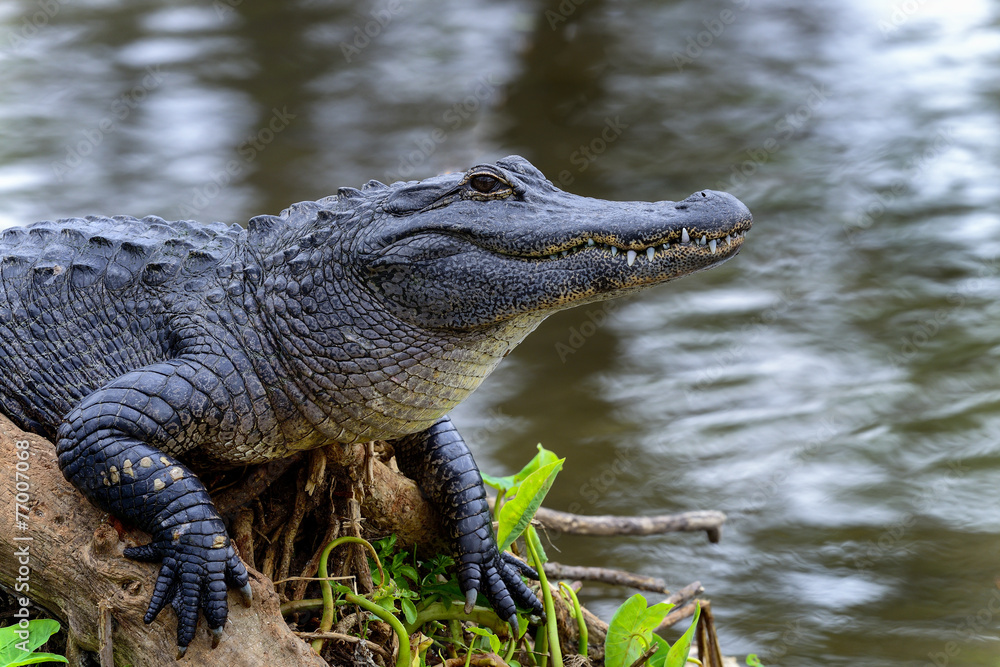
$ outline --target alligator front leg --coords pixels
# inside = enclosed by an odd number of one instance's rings
[[[478,468],[466,443],[447,416],[424,431],[392,442],[400,469],[416,481],[423,494],[432,502],[441,514],[449,537],[455,541],[459,584],[466,597],[466,613],[471,612],[478,593],[483,593],[495,611],[517,631],[515,602],[542,614],[543,606],[521,578],[522,573],[537,579],[537,573],[509,554],[498,552],[488,507],[485,488]]]
[[[213,633],[213,645],[218,642],[228,615],[227,586],[237,588],[249,600],[248,574],[230,542],[224,526],[202,482],[189,469],[155,445],[168,446],[175,452],[197,444],[198,424],[219,424],[225,415],[223,399],[228,394],[218,368],[175,359],[126,374],[91,395],[67,415],[58,432],[57,450],[62,474],[96,506],[153,535],[149,545],[125,549],[125,556],[140,560],[163,562],[144,621],[150,624],[169,601],[178,616],[177,639],[181,656],[194,636],[200,607]]]

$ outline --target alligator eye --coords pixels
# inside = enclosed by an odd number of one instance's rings
[[[476,175],[471,178],[469,182],[472,187],[477,191],[481,193],[490,193],[496,189],[500,182],[498,178],[488,175]]]

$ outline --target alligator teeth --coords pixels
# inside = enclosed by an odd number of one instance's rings
[[[611,256],[614,257],[621,253],[625,254],[628,266],[632,267],[641,252],[644,252],[651,263],[655,258],[657,246],[646,247],[643,251],[627,250],[608,244],[597,243],[593,238],[588,238],[585,243],[570,249],[557,252],[548,256],[551,260],[556,260],[582,250],[588,247],[594,247],[603,251],[610,251]],[[722,239],[716,239],[708,240],[707,235],[703,235],[694,241],[695,245],[708,246],[712,254],[716,253],[720,244],[722,243]],[[726,246],[742,240],[746,234],[739,232],[733,232],[725,237]],[[681,236],[680,243],[688,244],[692,242],[689,231],[683,227]],[[664,251],[670,250],[671,243],[663,243],[661,246]]]

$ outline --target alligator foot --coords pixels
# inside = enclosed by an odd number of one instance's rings
[[[176,526],[166,535],[159,535],[148,545],[127,548],[124,555],[135,560],[161,562],[161,567],[144,621],[151,624],[168,602],[173,607],[178,619],[177,640],[181,656],[195,635],[199,608],[204,614],[212,634],[212,647],[216,647],[221,639],[228,614],[227,588],[237,588],[246,603],[250,595],[248,574],[219,522],[213,521],[200,521]]]
[[[499,553],[492,529],[492,524],[481,475],[466,444],[449,419],[445,417],[425,431],[397,440],[393,444],[400,469],[413,478],[424,493],[439,509],[448,532],[455,541],[459,584],[466,597],[466,613],[470,612],[480,591],[492,607],[517,633],[516,604],[543,613],[543,606],[521,578],[523,574],[537,579],[537,572],[511,555]]]

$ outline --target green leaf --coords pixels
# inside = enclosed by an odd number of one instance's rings
[[[605,642],[605,667],[627,667],[633,663],[653,641],[653,629],[659,625],[674,606],[667,603],[660,603],[647,608],[647,602],[641,594],[636,594],[623,603],[615,613],[609,626]]]
[[[526,541],[530,541],[532,546],[535,550],[538,562],[528,562],[537,570],[545,565],[543,564],[548,562],[547,555],[538,536],[537,531],[528,525],[523,534]]]
[[[400,605],[406,621],[407,623],[412,625],[417,620],[417,612],[414,603],[408,598],[400,598]]]
[[[501,493],[514,486],[515,483],[513,475],[502,477],[497,477],[481,471],[481,476],[485,485],[489,486],[497,490]]]
[[[565,459],[558,459],[539,468],[527,476],[520,484],[516,497],[504,504],[500,511],[498,518],[499,525],[497,539],[498,547],[501,552],[507,549],[512,542],[518,538],[530,522],[552,484]]]
[[[520,471],[514,475],[515,485],[522,483],[526,478],[542,467],[558,461],[559,457],[552,451],[545,449],[540,443],[536,445],[538,452],[526,466]]]
[[[700,604],[697,604],[695,612],[692,621],[689,627],[685,632],[674,644],[668,652],[664,667],[683,667],[687,662],[695,630],[700,614]]]
[[[749,667],[763,667],[763,663],[761,662],[756,654],[749,654],[746,658],[746,665]]]
[[[419,579],[418,571],[413,566],[409,565],[402,565],[397,570],[398,574],[415,583],[417,583]]]
[[[24,665],[39,664],[39,663],[54,662],[68,663],[68,659],[65,657],[49,653],[32,653],[27,659],[4,666],[5,667],[20,667]]]
[[[22,634],[23,630],[16,625],[0,628],[0,665],[7,667],[14,667],[18,665],[35,664],[49,660],[60,662],[68,662],[66,658],[59,656],[37,660],[33,652],[61,628],[59,623],[51,619],[37,619],[29,621],[27,629],[28,637],[24,638]],[[18,643],[24,645],[27,650],[17,647]]]
[[[382,608],[391,613],[396,613],[397,609],[395,604],[396,598],[389,596],[385,596],[374,600],[375,604]]]
[[[655,654],[648,660],[649,667],[663,667],[664,663],[666,662],[668,653],[671,645],[665,639],[654,633],[653,632],[652,637],[653,642],[659,644],[659,648]]]
[[[466,628],[466,629],[476,635],[486,638],[490,646],[490,650],[495,654],[499,653],[501,646],[501,641],[494,633],[487,629],[473,626]]]
[[[554,453],[546,449],[540,444],[537,445],[538,452],[521,471],[513,475],[502,477],[498,477],[482,473],[484,483],[502,492],[506,490],[513,489],[523,482],[526,478],[541,467],[554,462],[559,459]]]

